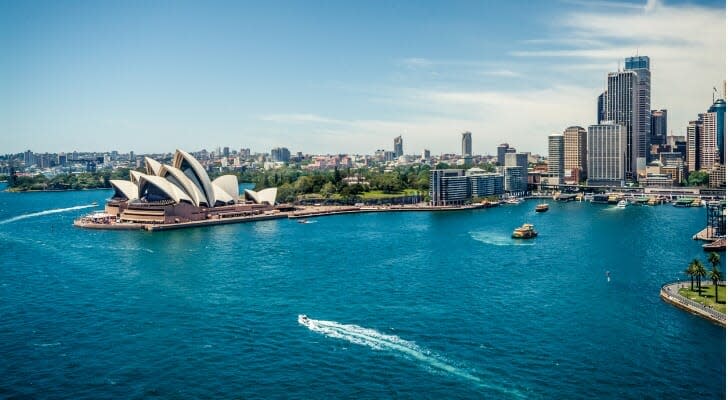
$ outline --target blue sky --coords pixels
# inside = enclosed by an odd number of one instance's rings
[[[713,86],[720,88],[725,77],[725,4],[721,2],[629,2],[566,0],[561,1],[387,2],[86,2],[3,1],[0,10],[0,153],[105,150],[166,153],[180,147],[190,151],[227,146],[263,152],[279,146],[307,153],[371,153],[380,148],[391,148],[393,136],[403,135],[405,153],[416,154],[427,148],[435,154],[459,151],[460,132],[472,131],[474,152],[494,154],[496,145],[505,141],[523,151],[545,152],[547,136],[571,126],[595,124],[596,97],[604,86],[607,72],[616,70],[624,57],[638,53],[652,57],[652,107],[668,109],[668,129],[682,135],[688,122],[710,105]]]

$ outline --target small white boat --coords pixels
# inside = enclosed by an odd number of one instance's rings
[[[298,323],[303,325],[308,326],[310,322],[309,318],[304,314],[302,314],[298,316]]]
[[[620,208],[626,208],[627,204],[628,204],[626,200],[622,199],[617,203],[617,207]]]

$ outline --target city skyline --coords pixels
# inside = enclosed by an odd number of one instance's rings
[[[157,4],[139,7],[116,4],[3,4],[0,33],[7,57],[0,64],[0,83],[5,89],[0,105],[0,153],[112,149],[148,153],[167,151],[169,142],[194,150],[227,146],[267,151],[277,146],[307,153],[371,154],[377,149],[389,147],[393,137],[403,136],[405,154],[418,154],[429,148],[433,154],[460,153],[459,134],[473,132],[473,153],[493,155],[498,144],[507,142],[520,151],[547,154],[547,137],[574,125],[587,127],[594,123],[595,98],[605,89],[606,74],[623,68],[624,58],[639,54],[650,56],[652,76],[651,109],[668,109],[667,134],[684,135],[689,121],[709,107],[714,87],[720,88],[725,77],[725,8],[720,2],[610,2],[566,1],[546,4],[529,4],[530,13],[522,14],[523,4],[433,3],[384,7],[361,5],[300,6],[288,4],[280,9],[217,3],[208,7],[177,3],[172,10]]]

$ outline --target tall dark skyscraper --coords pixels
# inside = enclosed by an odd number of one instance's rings
[[[650,59],[646,56],[625,57],[625,71],[632,71],[636,72],[638,80],[637,85],[638,96],[637,107],[637,123],[634,130],[635,140],[637,151],[637,158],[649,159],[651,134],[651,82]]]
[[[395,159],[403,155],[403,143],[402,136],[399,136],[394,139],[394,155]]]
[[[664,109],[660,110],[651,110],[651,134],[650,145],[665,145],[667,136],[667,110]]]
[[[462,156],[463,158],[472,157],[472,137],[471,132],[465,132],[463,133],[462,134],[461,144],[462,150]]]
[[[620,72],[612,72],[608,74],[605,119],[625,127],[627,136],[626,175],[632,179],[637,179],[637,163],[639,156],[639,140],[637,136],[638,114],[638,101],[639,97],[638,88],[639,84],[637,72],[633,71],[624,71]]]
[[[718,156],[720,164],[725,164],[725,121],[726,103],[725,99],[717,99],[709,109],[708,112],[712,112],[716,113],[716,124],[717,122],[716,131],[716,147],[718,152]]]
[[[605,91],[598,96],[597,107],[597,119],[596,124],[598,124],[603,120],[605,120],[606,114],[606,100],[607,92]]]
[[[497,161],[499,166],[504,166],[505,164],[505,155],[510,147],[508,143],[503,143],[497,147]]]

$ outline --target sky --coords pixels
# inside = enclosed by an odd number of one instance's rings
[[[98,151],[171,152],[178,148],[193,151],[222,147],[267,152],[276,146],[311,154],[370,154],[379,149],[393,149],[393,138],[402,135],[405,154],[420,154],[425,147],[434,154],[459,153],[461,132],[472,131],[474,154],[495,154],[497,145],[506,142],[521,151],[546,154],[547,136],[574,125],[587,126],[596,123],[596,98],[605,88],[607,73],[622,67],[625,56],[644,55],[651,57],[652,109],[668,109],[668,131],[684,135],[686,124],[711,105],[715,86],[721,93],[726,77],[726,14],[724,1],[613,1],[609,0],[499,1],[334,1],[261,2],[229,1],[26,1],[0,0],[0,154],[21,152]]]

